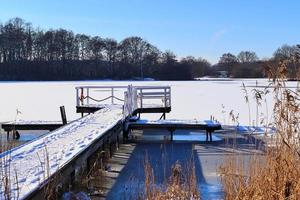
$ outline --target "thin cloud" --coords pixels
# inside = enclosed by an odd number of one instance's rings
[[[221,38],[222,40],[222,38],[228,31],[228,29],[224,28],[225,29],[221,29],[215,32],[210,39],[210,41],[211,45],[215,45]]]

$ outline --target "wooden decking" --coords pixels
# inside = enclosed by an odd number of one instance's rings
[[[144,120],[138,120],[134,122],[128,122],[124,133],[124,137],[127,139],[132,129],[133,130],[155,129],[165,129],[169,131],[170,131],[171,137],[171,142],[173,139],[173,134],[175,130],[180,129],[186,129],[205,130],[206,132],[206,141],[210,140],[211,142],[212,140],[212,134],[215,130],[219,130],[222,129],[220,123],[214,121],[208,120],[204,121],[188,120],[158,120],[154,121]]]
[[[26,122],[24,123],[4,123],[1,125],[2,129],[3,129],[7,132],[9,132],[15,130],[47,130],[51,131],[56,129],[64,125],[61,123],[49,123],[31,122],[26,123]]]
[[[105,107],[101,107],[97,106],[99,107],[94,106],[96,107],[90,106],[76,106],[76,112],[79,113],[93,113],[103,108]]]

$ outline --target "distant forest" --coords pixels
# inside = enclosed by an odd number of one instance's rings
[[[229,77],[240,78],[246,78],[265,77],[264,70],[266,63],[275,62],[283,60],[287,60],[290,77],[294,77],[299,66],[299,58],[300,46],[296,45],[294,46],[284,45],[275,51],[272,58],[263,60],[259,59],[255,52],[249,51],[241,51],[237,56],[230,53],[224,53],[220,58],[218,63],[213,65],[203,58],[197,58],[190,56],[184,58],[178,59],[174,53],[170,51],[163,52],[147,41],[140,37],[135,36],[126,38],[119,42],[114,39],[97,36],[91,36],[84,34],[74,34],[71,30],[57,29],[43,30],[39,28],[34,28],[32,25],[19,18],[14,18],[0,25],[0,80],[4,81],[13,80],[87,80],[113,79],[117,80],[126,79],[132,79],[153,78],[157,80],[190,80],[198,77],[209,76],[215,77],[219,75],[221,71],[225,72]]]

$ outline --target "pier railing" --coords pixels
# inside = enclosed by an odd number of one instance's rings
[[[99,104],[97,105],[104,104],[123,104],[124,100],[124,91],[128,90],[127,89],[127,86],[82,86],[74,88],[76,89],[76,106],[87,106],[94,105]]]
[[[119,104],[124,106],[124,116],[128,116],[136,110],[138,109],[151,108],[153,107],[158,108],[164,108],[171,107],[171,86],[135,86],[129,85],[127,86],[84,86],[76,87],[76,103],[77,107],[91,107],[100,106],[106,104]]]
[[[171,87],[169,86],[143,86],[141,87],[135,87],[135,88],[137,92],[137,100],[138,108],[155,107],[170,107],[171,105]]]

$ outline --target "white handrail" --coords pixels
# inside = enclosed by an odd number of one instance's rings
[[[89,105],[91,99],[92,100],[98,102],[102,101],[106,101],[111,99],[111,104],[115,104],[115,99],[121,101],[124,99],[123,106],[124,109],[123,112],[125,116],[131,115],[136,109],[141,108],[145,108],[146,104],[150,101],[155,100],[161,100],[162,102],[161,107],[171,107],[171,86],[135,86],[129,85],[127,86],[80,86],[76,87],[76,106],[82,106]],[[110,89],[104,92],[110,92],[110,96],[107,97],[101,100],[97,100],[91,97],[91,90],[95,91],[97,89]],[[124,97],[116,97],[116,92],[115,94],[116,89],[124,89]],[[145,103],[144,100],[149,100]]]

